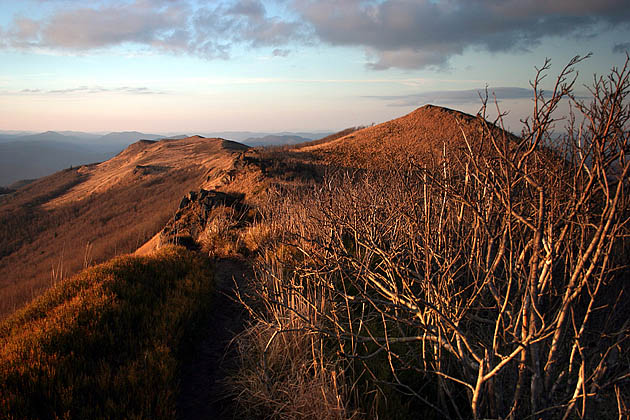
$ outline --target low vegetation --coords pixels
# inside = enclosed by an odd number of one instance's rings
[[[139,178],[132,183],[116,186],[102,193],[90,195],[79,201],[66,204],[53,208],[45,208],[44,204],[65,193],[84,179],[76,169],[69,169],[35,182],[5,198],[0,198],[0,292],[0,319],[40,294],[56,281],[74,274],[91,264],[105,261],[117,255],[133,252],[162,228],[175,211],[183,194],[198,187],[202,175],[199,170],[187,169],[175,170]]]
[[[352,129],[311,144],[244,152],[220,189],[243,198],[246,207],[198,201],[182,204],[167,228],[198,252],[170,246],[149,257],[121,257],[54,284],[54,288],[0,324],[0,418],[174,418],[177,368],[212,297],[213,275],[207,254],[219,259],[245,255],[254,261],[256,277],[236,294],[250,314],[248,328],[234,340],[241,367],[227,380],[241,416],[254,418],[317,419],[402,418],[519,419],[623,417],[630,415],[630,285],[630,68],[613,69],[606,78],[595,78],[590,102],[574,95],[575,67],[582,60],[576,57],[561,71],[551,91],[543,92],[540,85],[551,67],[547,61],[532,81],[534,106],[519,138],[502,130],[502,114],[493,122],[486,121],[487,97],[477,117],[438,107],[425,107],[398,120],[358,131]],[[162,224],[164,214],[135,209],[136,202],[162,200],[173,208],[181,197],[167,179],[158,175],[130,190],[112,190],[103,196],[88,198],[54,217],[44,214],[35,196],[17,208],[23,221],[38,216],[31,226],[16,222],[0,231],[14,238],[0,247],[0,267],[11,267],[24,244],[44,250],[42,233],[72,235],[71,225],[103,238],[111,225],[121,229],[100,256],[110,257],[112,242],[130,247],[141,223]],[[199,181],[198,173],[174,172],[180,186]],[[56,193],[79,181],[69,171],[59,178]],[[567,103],[571,109],[561,136],[558,116]],[[77,233],[80,247],[92,240]],[[90,265],[87,246],[83,265]],[[1,222],[10,212],[0,213]]]
[[[10,419],[41,418],[106,419],[128,418],[139,419],[174,418],[179,361],[185,354],[203,313],[209,307],[213,285],[212,267],[207,258],[176,247],[168,247],[149,257],[118,257],[107,263],[87,269],[70,279],[63,281],[0,324],[0,417]]]
[[[245,338],[244,367],[234,380],[243,408],[255,407],[266,415],[299,419],[288,402],[310,400],[313,407],[327,403],[333,418],[358,416],[392,418],[571,418],[628,416],[630,404],[630,335],[628,287],[630,252],[630,151],[629,122],[630,68],[614,69],[607,78],[595,79],[590,103],[573,96],[575,59],[562,71],[553,90],[544,94],[539,85],[550,66],[546,62],[533,82],[535,105],[519,139],[504,132],[484,120],[486,103],[477,122],[481,128],[473,138],[461,128],[457,149],[455,139],[445,139],[442,154],[427,161],[411,160],[378,169],[333,170],[311,187],[290,188],[287,184],[270,192],[261,223],[268,229],[268,241],[258,261],[257,304],[247,304],[255,320]],[[557,138],[556,114],[564,100],[573,106],[565,136]],[[274,387],[283,382],[290,396]]]

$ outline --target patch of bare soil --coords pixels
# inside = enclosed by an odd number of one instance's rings
[[[182,368],[181,375],[180,395],[178,402],[178,420],[215,419],[232,419],[236,417],[231,397],[223,382],[229,372],[233,371],[237,364],[235,347],[231,345],[232,339],[243,330],[246,313],[242,305],[234,300],[235,296],[234,292],[235,282],[241,288],[246,287],[245,283],[252,275],[251,266],[245,259],[231,258],[216,261],[215,276],[217,291],[211,312],[200,334],[201,339],[196,345],[191,356]]]

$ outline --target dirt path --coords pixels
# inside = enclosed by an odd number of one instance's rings
[[[223,259],[216,262],[216,270],[217,294],[200,340],[191,358],[182,368],[181,391],[178,401],[178,420],[217,419],[231,419],[236,417],[231,406],[231,399],[222,383],[227,371],[235,367],[236,362],[233,346],[228,346],[235,335],[243,329],[245,313],[241,305],[233,301],[235,280],[241,287],[251,275],[251,269],[245,260],[235,259]]]

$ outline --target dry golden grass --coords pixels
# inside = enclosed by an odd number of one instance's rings
[[[324,343],[311,326],[320,325],[318,311],[311,308],[301,294],[292,292],[301,285],[291,283],[293,279],[286,277],[283,267],[296,257],[296,250],[278,243],[268,247],[270,240],[278,239],[278,232],[273,232],[268,225],[249,233],[262,236],[251,240],[264,247],[258,254],[268,271],[259,271],[255,282],[250,286],[260,300],[255,300],[252,306],[248,306],[253,316],[253,322],[236,340],[240,363],[238,371],[228,378],[228,384],[232,388],[239,411],[252,418],[313,419],[362,419],[360,412],[348,406],[349,385],[344,371],[336,359],[330,355],[330,348],[324,348]],[[320,294],[318,302],[323,310],[327,303],[326,298]]]
[[[284,328],[292,328],[296,330],[277,334],[277,329],[265,323],[260,323],[250,326],[243,335],[236,340],[240,357],[240,368],[237,374],[231,376],[228,382],[236,395],[235,400],[239,410],[245,417],[256,418],[303,419],[333,419],[340,420],[361,418],[358,412],[354,412],[344,407],[343,392],[341,388],[346,388],[344,373],[336,369],[333,363],[322,362],[320,350],[316,347],[319,341],[312,335],[300,330],[300,325],[294,319],[294,323],[284,324]]]
[[[465,113],[431,105],[426,105],[402,117],[377,125],[362,129],[330,142],[299,149],[297,151],[314,155],[318,161],[327,164],[349,168],[384,169],[393,162],[410,158],[426,163],[433,161],[440,161],[445,145],[448,152],[453,152],[465,146],[462,140],[462,130],[473,143],[479,142],[482,132],[482,126],[476,118]]]
[[[133,252],[156,234],[173,215],[181,198],[190,190],[197,190],[202,183],[215,183],[223,168],[230,168],[245,147],[225,140],[193,137],[188,139],[136,143],[111,160],[103,163],[66,170],[34,182],[8,196],[0,197],[0,319],[18,308],[62,278],[70,276],[91,263],[103,262],[117,255]]]
[[[212,210],[205,228],[197,239],[205,252],[214,257],[221,258],[230,258],[242,255],[243,251],[243,246],[240,233],[240,218],[235,209],[229,207],[221,206]]]
[[[208,259],[180,248],[168,247],[149,257],[122,257],[84,271],[76,276],[62,282],[0,324],[0,417],[10,419],[70,418],[75,419],[174,419],[179,363],[186,350],[185,345],[194,333],[203,312],[209,308],[214,285],[212,267]]]
[[[271,226],[267,223],[259,221],[246,228],[241,235],[241,239],[245,247],[252,253],[258,253],[269,243],[272,238],[273,234]]]

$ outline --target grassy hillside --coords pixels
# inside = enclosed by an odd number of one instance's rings
[[[137,418],[174,418],[178,361],[202,311],[208,307],[213,287],[212,268],[208,259],[179,248],[167,248],[150,257],[122,257],[84,271],[72,278],[59,284],[0,324],[0,418],[88,418],[92,419]]]
[[[47,289],[51,283],[74,274],[92,263],[100,263],[122,253],[132,252],[157,233],[174,213],[182,197],[190,190],[198,190],[202,183],[219,181],[245,146],[221,140],[193,137],[188,139],[136,142],[116,157],[104,163],[65,170],[32,183],[11,194],[0,196],[0,319]]]
[[[350,168],[385,169],[392,163],[399,165],[410,159],[426,164],[442,160],[443,154],[458,153],[465,147],[462,137],[463,132],[471,143],[481,147],[484,129],[490,129],[498,136],[512,137],[491,125],[484,127],[480,120],[471,115],[438,106],[426,105],[404,116],[384,123],[350,132],[346,135],[330,141],[312,142],[310,146],[304,147],[298,150],[314,155],[320,163]]]
[[[51,283],[72,275],[92,263],[100,263],[122,253],[132,252],[157,232],[174,212],[181,197],[190,189],[197,188],[200,173],[193,169],[184,169],[140,178],[126,185],[119,185],[103,193],[89,196],[84,199],[52,208],[46,208],[45,203],[80,182],[83,177],[75,169],[64,171],[38,181],[17,192],[0,207],[0,293],[0,318],[27,302],[48,288]]]

